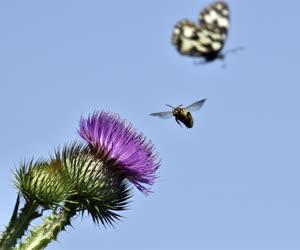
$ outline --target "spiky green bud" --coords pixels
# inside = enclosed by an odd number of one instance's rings
[[[16,171],[15,178],[15,184],[27,201],[33,201],[40,206],[44,208],[51,208],[55,207],[60,206],[64,203],[70,192],[70,185],[60,164],[55,164],[55,162],[39,161],[31,161],[26,164],[24,163],[19,170]]]
[[[95,158],[87,147],[81,144],[74,144],[65,146],[61,153],[57,152],[55,157],[53,160],[56,164],[60,163],[63,170],[65,171],[66,177],[71,185],[72,194],[68,197],[67,202],[71,203],[71,206],[67,205],[68,209],[76,209],[76,211],[81,213],[88,212],[91,216],[95,223],[110,224],[120,216],[113,211],[125,210],[128,201],[131,196],[129,187],[126,180],[117,175],[107,167],[107,162]]]

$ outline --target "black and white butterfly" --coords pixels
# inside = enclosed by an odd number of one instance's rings
[[[187,20],[183,20],[175,25],[172,37],[172,43],[177,49],[180,54],[189,56],[198,57],[202,57],[204,60],[204,62],[209,62],[219,58],[220,59],[224,59],[224,54],[221,53],[228,35],[228,32],[230,24],[230,10],[228,4],[222,1],[218,1],[211,4],[206,8],[202,10],[199,16],[199,25],[191,21]]]

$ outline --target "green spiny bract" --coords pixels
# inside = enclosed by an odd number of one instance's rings
[[[87,212],[92,218],[94,222],[98,223],[100,222],[104,225],[108,224],[112,225],[113,222],[121,216],[114,212],[126,209],[128,201],[131,197],[131,191],[126,180],[110,169],[107,162],[95,158],[91,153],[89,148],[81,144],[75,143],[64,147],[61,153],[57,151],[55,156],[52,161],[57,164],[60,163],[69,183],[71,184],[71,194],[68,198],[64,209],[75,210],[82,213]]]
[[[35,162],[33,160],[25,164],[24,162],[20,169],[16,171],[15,178],[15,183],[17,188],[19,189],[26,201],[30,202],[34,202],[45,209],[52,208],[63,205],[63,204],[69,195],[71,190],[70,185],[63,170],[60,165],[51,162],[45,161],[40,160]]]
[[[71,220],[76,214],[81,213],[82,215],[86,212],[90,215],[95,224],[112,225],[114,221],[118,220],[120,216],[116,211],[121,211],[127,208],[128,201],[131,197],[131,190],[127,181],[115,172],[110,170],[107,162],[96,159],[91,153],[89,148],[81,144],[74,143],[70,145],[66,145],[62,151],[57,150],[55,156],[49,161],[49,165],[58,169],[62,176],[68,187],[68,197],[65,198],[64,204],[54,211],[52,215],[45,220],[43,225],[34,228],[20,246],[17,250],[26,249],[43,249],[52,241],[57,239],[59,232],[65,230],[66,226],[71,225]]]

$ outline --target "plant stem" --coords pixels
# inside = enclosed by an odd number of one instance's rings
[[[61,212],[57,214],[53,214],[46,218],[45,219],[43,225],[40,226],[35,228],[31,231],[29,236],[27,238],[16,250],[41,250],[45,248],[51,241],[56,240],[57,237],[59,233],[60,232],[64,230],[66,226],[70,225],[71,216],[72,218],[76,213],[69,210],[62,210]]]
[[[2,233],[0,243],[0,250],[8,250],[13,248],[16,244],[18,239],[21,239],[30,225],[31,221],[41,216],[41,214],[36,211],[36,210],[38,206],[35,201],[30,201],[26,202],[24,206],[20,211],[18,214],[20,199],[20,194],[18,194],[18,195],[15,207],[11,218],[9,224],[4,232]]]

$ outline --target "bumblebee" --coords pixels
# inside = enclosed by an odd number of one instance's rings
[[[197,101],[186,107],[183,107],[183,105],[179,105],[178,107],[174,107],[168,104],[165,105],[174,109],[171,111],[164,112],[152,113],[149,115],[159,117],[163,119],[167,119],[172,117],[173,116],[175,117],[175,121],[182,127],[181,122],[182,123],[188,128],[192,128],[194,124],[194,121],[192,116],[191,111],[195,111],[200,110],[206,100],[207,99],[204,99]]]

